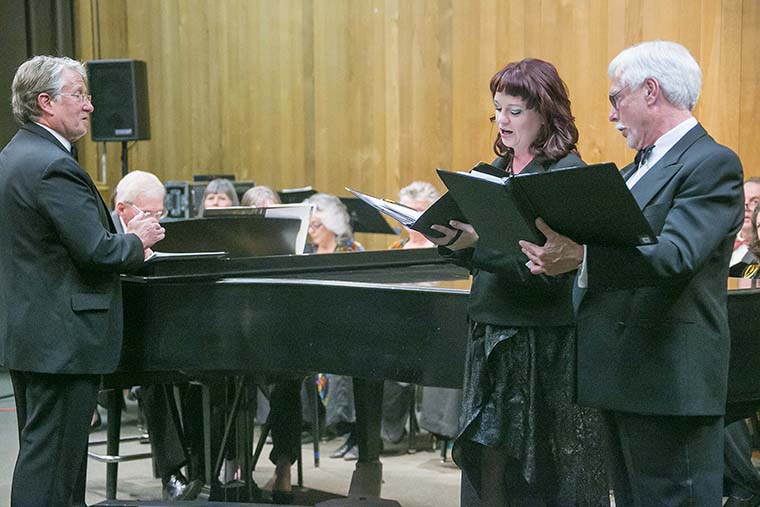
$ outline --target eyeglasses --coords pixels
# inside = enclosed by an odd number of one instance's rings
[[[61,93],[58,95],[75,97],[78,101],[80,103],[86,102],[85,101],[85,100],[91,103],[92,101],[92,95],[79,93]]]
[[[614,93],[609,95],[609,99],[610,103],[614,109],[618,110],[618,105],[617,103],[619,94],[624,90],[630,86],[628,85],[625,86]]]
[[[139,213],[143,213],[145,216],[150,217],[157,218],[155,219],[160,220],[167,216],[168,212],[164,209],[153,212],[146,212],[142,210],[136,206],[131,202],[125,201],[125,203],[131,207]]]
[[[760,203],[760,198],[754,198],[749,201],[750,202],[745,202],[744,206],[745,210],[749,211],[753,211],[757,208],[759,201]]]

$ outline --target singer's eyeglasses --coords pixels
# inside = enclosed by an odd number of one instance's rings
[[[609,99],[610,103],[614,109],[618,110],[618,106],[617,103],[619,94],[627,88],[630,86],[626,85],[614,93],[609,95]]]

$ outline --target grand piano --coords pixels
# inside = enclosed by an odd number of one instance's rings
[[[140,274],[123,277],[124,315],[125,324],[122,356],[118,371],[104,380],[107,387],[172,380],[244,375],[263,378],[266,374],[326,372],[354,377],[359,457],[348,495],[379,498],[382,476],[379,435],[383,380],[390,379],[438,387],[462,387],[466,330],[466,303],[470,285],[468,271],[443,261],[434,249],[424,250],[396,250],[312,256],[277,256],[238,258],[208,256],[164,259],[148,263]],[[115,497],[116,465],[108,464],[107,497]],[[118,454],[118,448],[112,448],[107,454]]]
[[[118,386],[168,374],[190,377],[201,373],[246,374],[327,372],[355,377],[359,455],[348,497],[380,497],[382,471],[379,434],[383,379],[390,379],[430,386],[461,388],[464,364],[466,331],[466,305],[470,281],[468,272],[442,260],[434,249],[424,250],[399,250],[306,256],[172,258],[148,263],[140,274],[123,277],[125,327],[122,359],[117,372],[106,381]],[[731,290],[729,308],[733,338],[728,410],[732,419],[750,414],[760,401],[760,384],[755,373],[760,355],[760,340],[754,340],[760,326],[757,316],[760,305],[760,289]]]

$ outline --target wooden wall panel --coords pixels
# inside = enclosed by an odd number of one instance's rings
[[[606,68],[610,59],[626,46],[648,39],[675,39],[689,48],[703,67],[703,92],[695,113],[716,139],[740,153],[747,175],[760,175],[760,139],[753,125],[760,112],[760,4],[755,0],[677,0],[665,3],[655,0],[284,0],[74,0],[79,58],[137,58],[148,62],[152,132],[152,140],[130,145],[130,167],[151,170],[164,180],[187,180],[197,173],[224,171],[277,188],[311,185],[323,191],[345,195],[345,185],[382,195],[395,196],[399,188],[418,178],[435,182],[435,167],[466,169],[479,160],[490,160],[494,130],[487,121],[493,110],[487,84],[492,74],[508,62],[530,56],[553,61],[569,87],[580,136],[579,150],[588,162],[613,161],[622,166],[634,156],[608,120]],[[101,187],[106,195],[120,176],[117,143],[107,145],[107,180]],[[86,165],[97,178],[102,146],[85,141],[82,151]],[[389,238],[360,237],[370,247],[383,248]]]

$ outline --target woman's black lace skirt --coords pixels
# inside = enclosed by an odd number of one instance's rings
[[[575,376],[575,335],[573,326],[508,328],[472,323],[466,364],[461,425],[462,430],[454,445],[453,456],[476,491],[480,491],[480,450],[485,446],[500,449],[509,458],[508,477],[504,478],[511,506],[591,506],[609,505],[607,477],[603,459],[603,438],[600,418],[595,410],[579,407],[574,402]]]

